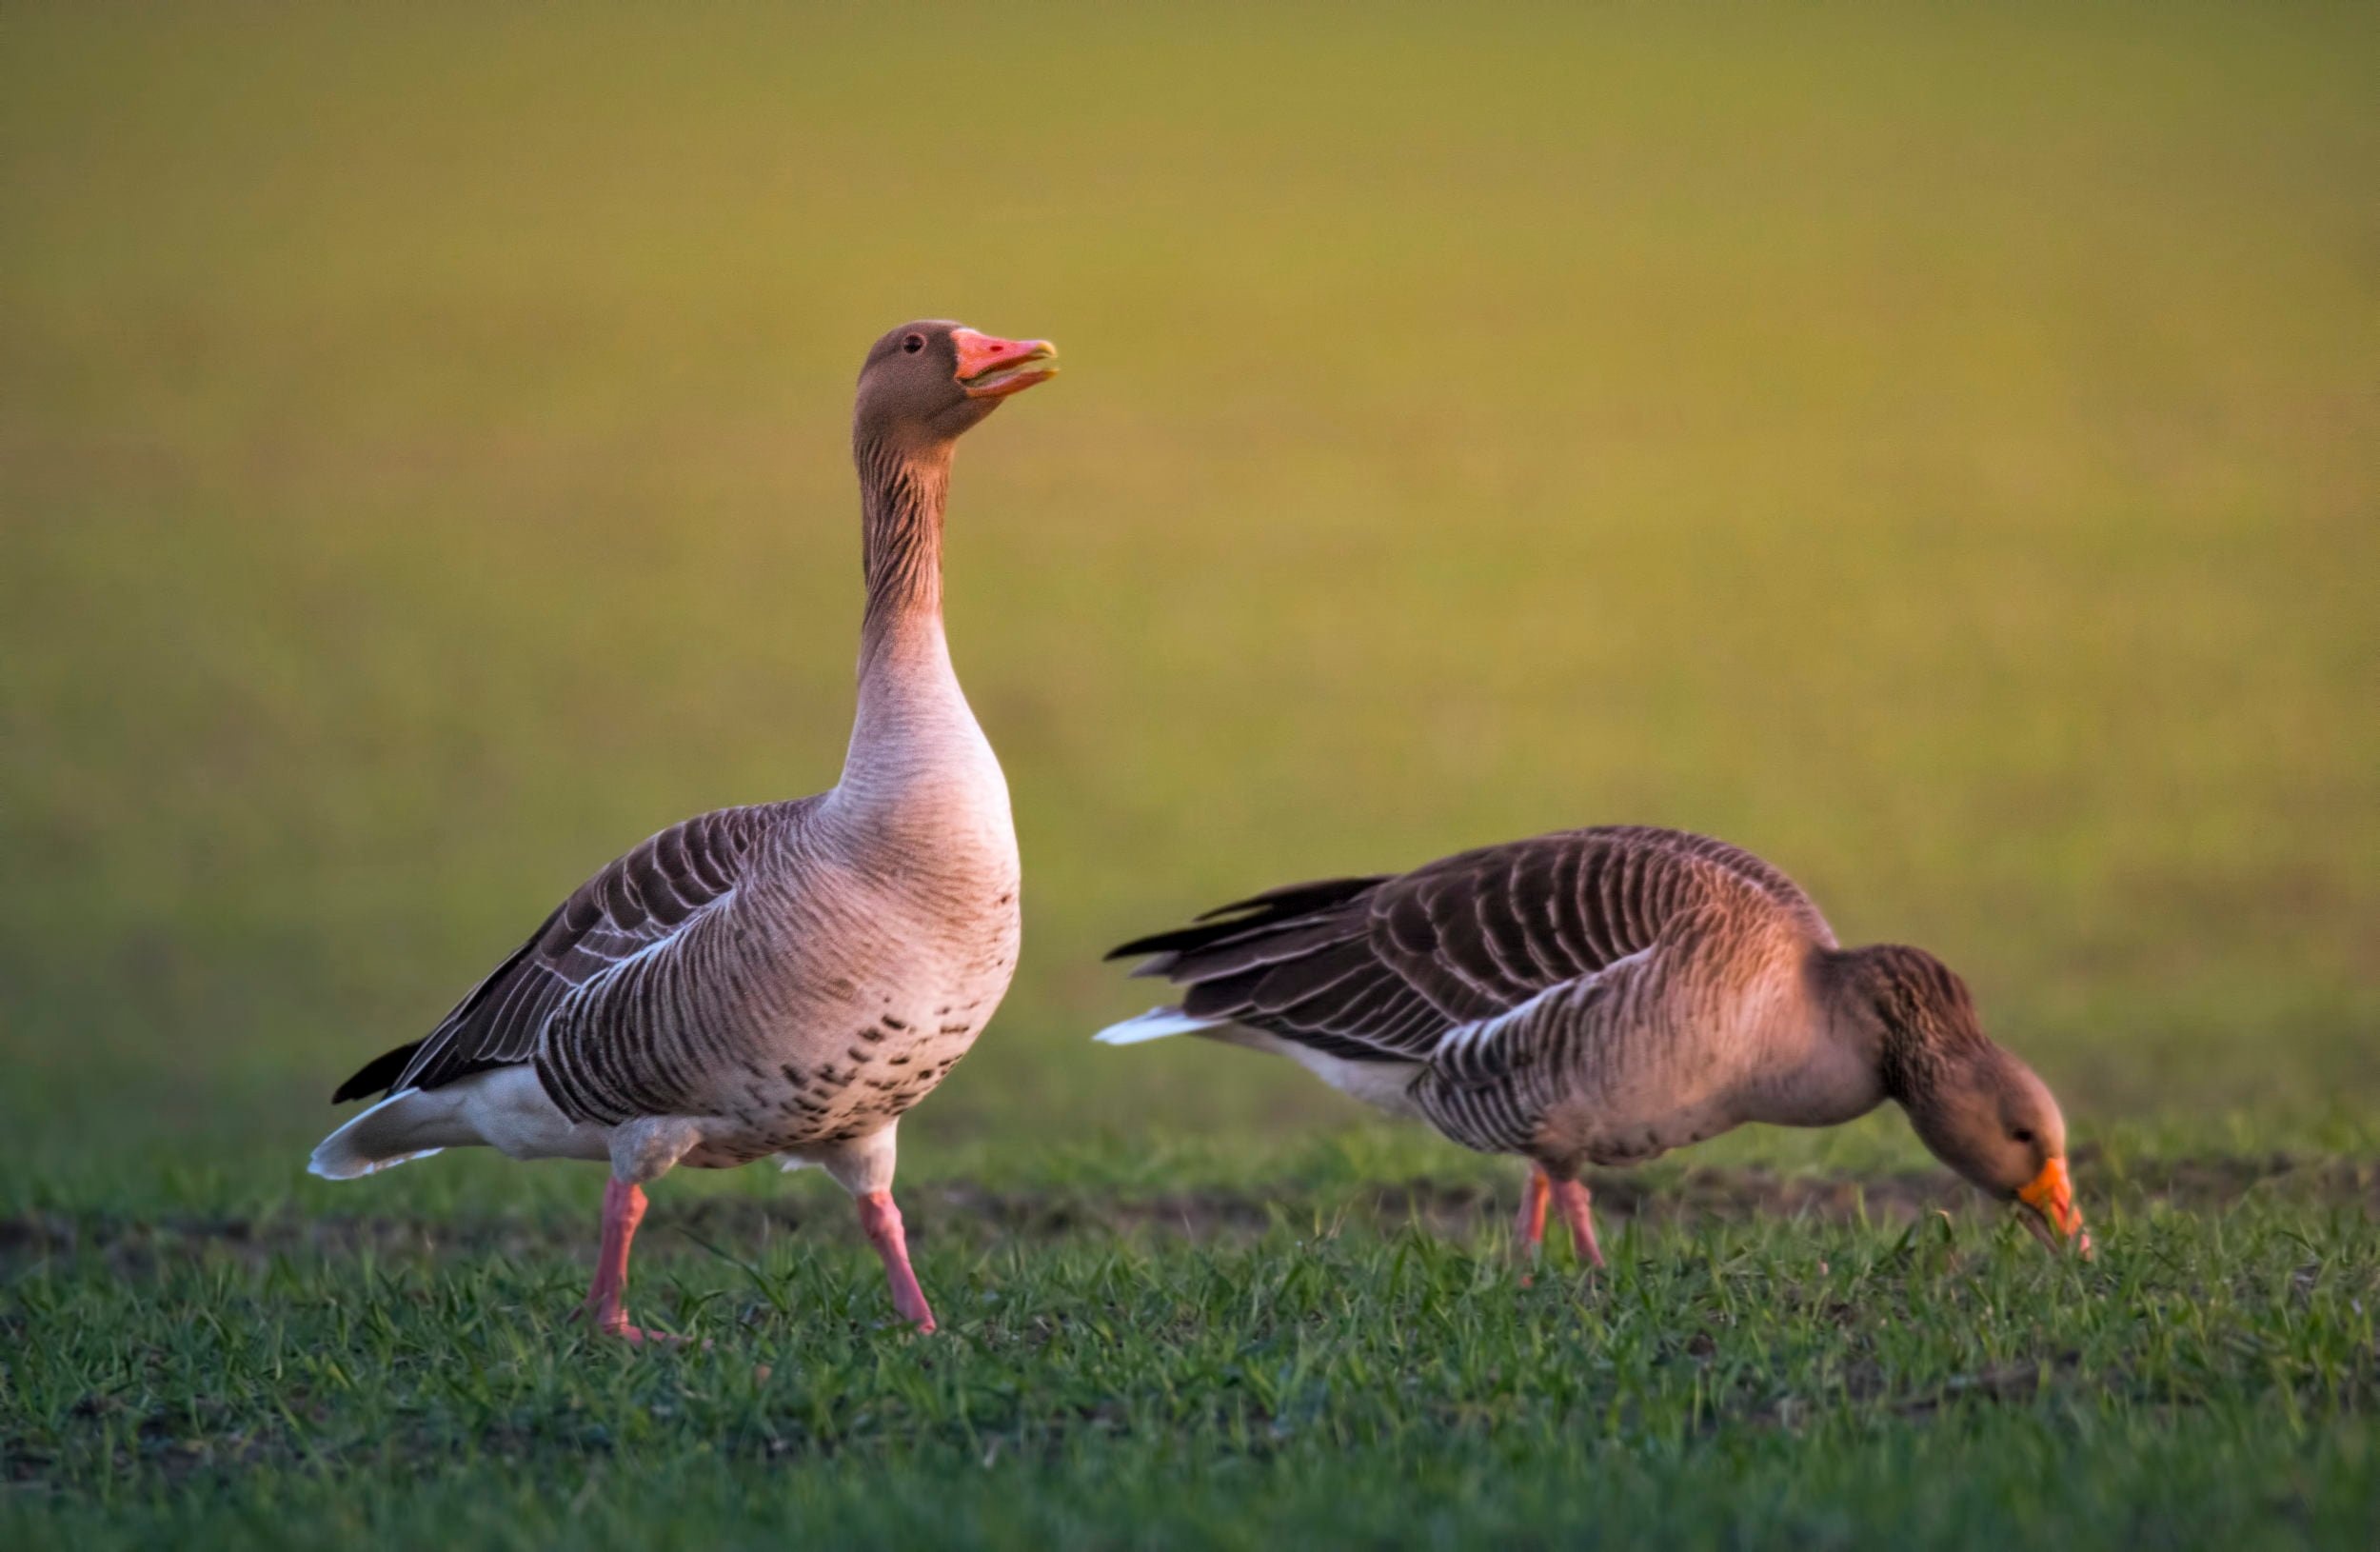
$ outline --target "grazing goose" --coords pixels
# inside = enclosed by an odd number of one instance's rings
[[[1549,1204],[1559,1204],[1579,1258],[1602,1264],[1580,1167],[1636,1164],[1750,1122],[1814,1127],[1848,1122],[1893,1099],[1937,1158],[1993,1196],[2020,1203],[2037,1238],[2091,1247],[2071,1191],[2061,1111],[2043,1082],[1983,1033],[1965,984],[1927,952],[1894,945],[1843,950],[1813,902],[1778,869],[1726,843],[1675,831],[1623,826],[1561,832],[1448,857],[1405,874],[1322,881],[1272,890],[1117,949],[1107,957],[1148,956],[1135,974],[1165,978],[1185,989],[1182,1003],[1104,1029],[1097,1039],[1121,1045],[1184,1032],[1290,1057],[1334,1086],[1392,1113],[1420,1117],[1458,1144],[1533,1160],[1517,1233],[1528,1253],[1537,1251]]]
[[[947,322],[920,322],[888,332],[870,349],[859,378],[852,444],[862,489],[865,591],[854,726],[839,784],[817,797],[706,813],[656,834],[587,881],[426,1038],[375,1059],[338,1088],[333,1103],[389,1092],[318,1145],[311,1172],[344,1180],[454,1145],[487,1144],[518,1159],[564,1157],[609,1162],[598,1267],[582,1313],[601,1331],[643,1342],[622,1306],[630,1243],[646,1205],[642,1186],[678,1164],[724,1168],[773,1156],[789,1168],[819,1164],[853,1196],[902,1317],[929,1332],[935,1321],[912,1270],[891,1190],[897,1122],[963,1057],[1008,987],[1018,951],[1020,863],[1003,775],[957,683],[944,640],[940,563],[946,486],[955,441],[1009,396],[1056,373],[1047,342],[1001,340]]]

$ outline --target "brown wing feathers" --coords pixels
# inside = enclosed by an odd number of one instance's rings
[[[373,1096],[388,1090],[426,1040],[416,1040],[375,1058],[341,1084],[332,1096],[333,1104]]]
[[[1747,881],[1832,942],[1814,906],[1781,873],[1732,846],[1681,832],[1635,827],[1609,827],[1557,833],[1457,855],[1397,877],[1336,880],[1278,889],[1214,912],[1191,926],[1137,940],[1108,956],[1156,955],[1141,970],[1182,985],[1184,1013],[1259,1027],[1343,1058],[1425,1060],[1450,1028],[1502,1014],[1553,986],[1588,978],[1654,944],[1667,923],[1712,887],[1714,868]]]
[[[375,1059],[339,1087],[334,1104],[393,1088],[435,1088],[483,1070],[531,1061],[545,1024],[569,993],[629,957],[667,940],[695,914],[732,889],[740,866],[766,826],[768,809],[736,808],[706,813],[659,833],[605,867],[572,894],[522,946],[460,1002],[426,1038]]]
[[[405,1084],[415,1069],[448,1054],[440,1044],[451,1047],[461,1030],[493,1025],[501,1005],[509,1004],[524,978],[523,966],[562,919],[568,903],[551,912],[541,926],[499,966],[474,986],[427,1036],[377,1057],[343,1083],[333,1094],[333,1104],[369,1097],[399,1086],[434,1086],[506,1062],[494,1054],[493,1043],[474,1042],[470,1049],[485,1058],[474,1066],[467,1056],[441,1065],[432,1083]]]
[[[1352,901],[1389,879],[1389,874],[1311,882],[1280,887],[1201,913],[1191,925],[1137,939],[1110,950],[1103,958],[1108,961],[1136,956],[1200,950],[1223,945],[1246,937],[1260,936],[1299,922],[1310,915]]]

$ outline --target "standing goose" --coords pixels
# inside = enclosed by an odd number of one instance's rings
[[[601,1331],[643,1342],[622,1306],[630,1243],[646,1205],[642,1186],[679,1164],[725,1168],[774,1156],[787,1168],[820,1164],[853,1196],[902,1317],[929,1332],[935,1322],[910,1265],[892,1185],[897,1123],[966,1052],[1007,989],[1020,944],[1019,858],[1002,771],[962,696],[945,646],[940,562],[948,471],[956,440],[1010,395],[1055,374],[1054,348],[1043,341],[1006,341],[941,321],[908,324],[876,341],[860,373],[852,442],[863,495],[865,595],[854,726],[839,784],[817,797],[711,812],[661,831],[585,883],[426,1038],[375,1059],[339,1087],[334,1104],[389,1091],[314,1149],[311,1172],[344,1180],[454,1145],[487,1144],[518,1159],[570,1158],[609,1162],[598,1267],[582,1313]]]
[[[1814,1127],[1846,1123],[1893,1099],[1934,1155],[1989,1194],[2023,1204],[2036,1237],[2091,1248],[2069,1182],[2062,1114],[2048,1088],[2022,1062],[1985,1036],[1965,985],[1930,953],[1895,945],[1843,950],[1812,900],[1775,867],[1724,842],[1670,830],[1622,826],[1561,832],[1452,856],[1406,873],[1283,886],[1207,914],[1196,925],[1126,943],[1107,957],[1149,956],[1137,971],[1184,987],[1182,1003],[1107,1028],[1096,1038],[1121,1045],[1182,1032],[1288,1056],[1334,1086],[1394,1114],[1419,1117],[1462,1145],[1533,1161],[1517,1233],[1527,1253],[1538,1250],[1549,1203],[1558,1203],[1579,1257],[1602,1264],[1580,1167],[1637,1164],[1750,1122]]]

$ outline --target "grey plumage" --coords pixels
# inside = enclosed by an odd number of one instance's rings
[[[1020,864],[1003,775],[959,686],[944,640],[941,567],[943,511],[954,442],[1007,394],[1053,373],[1045,343],[999,341],[947,323],[922,323],[887,333],[868,354],[854,414],[852,452],[862,486],[864,590],[856,714],[842,778],[818,797],[716,810],[662,830],[588,879],[422,1041],[374,1060],[336,1091],[340,1101],[390,1090],[315,1150],[315,1172],[346,1178],[446,1146],[486,1144],[518,1157],[608,1157],[622,1191],[606,1198],[607,1268],[590,1301],[606,1325],[633,1335],[617,1307],[628,1240],[644,1204],[634,1188],[678,1164],[724,1168],[765,1157],[823,1165],[860,1200],[905,1315],[932,1323],[909,1272],[890,1195],[896,1123],[962,1059],[1001,1001],[1015,968],[1020,928]]]
[[[1180,1011],[1191,1018],[1256,1030],[1340,1060],[1413,1066],[1409,1091],[1419,1111],[1449,1137],[1484,1151],[1534,1152],[1574,1100],[1618,1073],[1658,1082],[1660,1069],[1702,1064],[1688,1047],[1646,1048],[1657,1029],[1702,1009],[1706,981],[1788,971],[1792,946],[1833,948],[1834,935],[1816,907],[1785,875],[1741,848],[1684,832],[1622,826],[1562,832],[1451,856],[1405,874],[1290,886],[1229,908],[1194,927],[1134,941],[1110,955],[1162,954],[1147,967],[1184,988]],[[1607,1136],[1582,1145],[1581,1152],[1631,1155],[1636,1149]]]
[[[572,893],[507,960],[476,986],[417,1045],[402,1069],[378,1086],[434,1089],[481,1070],[535,1061],[549,1089],[586,1086],[592,1075],[581,1071],[598,1056],[565,1044],[540,1061],[540,1039],[555,1013],[575,997],[585,1004],[570,1022],[581,1030],[622,1030],[634,1017],[620,967],[648,950],[666,946],[694,917],[720,905],[733,892],[742,865],[775,818],[767,807],[744,807],[709,812],[665,829],[610,864]],[[570,1103],[555,1094],[574,1120],[618,1121],[639,1109],[667,1109],[660,1095],[614,1094],[612,1104]],[[378,1090],[350,1080],[333,1099],[359,1099]]]
[[[865,493],[866,582],[860,713],[843,782],[819,797],[713,811],[665,828],[599,871],[422,1041],[389,1088],[432,1091],[490,1069],[525,1065],[568,1122],[612,1127],[647,1116],[701,1118],[684,1163],[726,1166],[775,1154],[836,1150],[883,1129],[930,1091],[973,1043],[1013,973],[1019,921],[1019,870],[1004,782],[950,669],[940,616],[939,554],[947,458],[897,456],[864,434],[854,448]],[[351,1080],[340,1097],[367,1094]]]
[[[1405,873],[1290,885],[1211,913],[1191,925],[1128,942],[1108,957],[1146,956],[1138,971],[1179,985],[1181,1003],[1101,1032],[1114,1045],[1184,1032],[1289,1056],[1337,1086],[1476,1149],[1527,1156],[1555,1183],[1572,1182],[1581,1166],[1635,1164],[1749,1122],[1818,1126],[1848,1121],[1890,1098],[1906,1105],[1928,1145],[1985,1187],[2006,1196],[2029,1185],[2063,1149],[2063,1122],[2039,1080],[1983,1035],[1963,983],[1923,951],[1890,945],[1844,951],[1816,905],[1781,871],[1743,849],[1707,837],[1653,827],[1611,826],[1566,831],[1461,853]],[[1581,1196],[1573,1224],[1592,1250]]]

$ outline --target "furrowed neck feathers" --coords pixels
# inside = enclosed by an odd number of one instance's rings
[[[943,626],[941,553],[952,444],[947,440],[915,443],[855,432],[854,455],[863,491],[863,564],[866,595],[858,668],[858,706],[841,786],[854,798],[897,797],[951,767],[983,742],[951,666]]]

